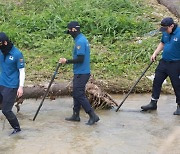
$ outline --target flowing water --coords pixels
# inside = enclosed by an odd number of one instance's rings
[[[85,124],[89,118],[82,109],[81,112],[81,122],[68,122],[63,119],[69,116],[72,114],[72,98],[68,97],[61,97],[53,101],[46,99],[35,121],[32,120],[41,100],[35,100],[33,99],[25,100],[21,107],[21,109],[17,116],[21,124],[22,130],[18,135],[9,136],[12,130],[7,120],[4,120],[4,116],[0,112],[0,154],[125,154],[135,154],[133,153],[142,154],[180,154],[180,116],[172,115],[176,108],[175,98],[174,95],[162,95],[158,103],[158,110],[150,112],[141,112],[140,106],[149,103],[150,94],[131,94],[121,107],[119,111],[115,113],[115,109],[107,110],[99,110],[95,112],[100,116],[100,121],[96,124],[92,126],[88,126]],[[113,95],[112,97],[120,103],[124,97],[124,95]],[[14,107],[13,111],[17,111]]]

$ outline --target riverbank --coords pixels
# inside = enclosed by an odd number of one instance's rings
[[[127,93],[129,89],[133,86],[135,82],[141,75],[150,62],[150,57],[159,42],[161,35],[158,30],[160,21],[166,16],[172,16],[177,22],[177,18],[169,12],[167,8],[157,3],[157,0],[133,0],[129,1],[121,0],[111,0],[97,1],[91,0],[83,1],[79,0],[75,1],[67,0],[58,1],[50,0],[35,1],[11,0],[6,3],[0,0],[1,21],[0,29],[8,34],[12,41],[23,53],[26,64],[26,74],[25,87],[48,84],[55,69],[57,62],[61,56],[68,59],[72,58],[73,39],[69,36],[64,34],[64,31],[68,22],[72,20],[78,20],[82,27],[81,31],[86,35],[90,43],[91,51],[91,73],[99,86],[109,93]],[[158,62],[156,61],[149,69],[145,75],[135,88],[133,92],[140,93],[144,93],[151,92],[152,81],[145,77],[153,75]],[[65,65],[60,68],[54,82],[65,84],[70,82],[72,78],[72,65]],[[168,79],[168,84],[163,86],[162,93],[172,93],[172,88]],[[76,13],[72,13],[76,9]],[[157,60],[158,61],[160,59],[160,55]]]
[[[98,85],[105,91],[111,94],[118,94],[127,93],[141,75],[147,65],[151,62],[147,60],[138,60],[138,56],[136,56],[136,50],[139,51],[138,55],[145,56],[141,53],[145,52],[146,56],[145,55],[146,59],[149,59],[159,41],[161,34],[157,33],[147,33],[147,34],[132,40],[132,42],[127,40],[127,44],[123,46],[121,42],[116,43],[115,42],[112,49],[110,44],[110,46],[106,46],[102,43],[96,43],[92,40],[91,44],[92,52],[92,65],[91,63],[92,70],[92,74],[94,77],[97,85]],[[27,75],[26,86],[29,87],[29,85],[41,85],[48,84],[55,68],[55,66],[49,69],[50,65],[46,67],[47,60],[43,59],[44,55],[45,54],[41,54],[40,57],[33,57],[38,59],[33,63],[41,64],[41,66],[43,61],[46,66],[42,66],[42,69],[36,70],[36,66],[33,70],[27,66]],[[171,13],[165,6],[161,5],[155,0],[146,0],[142,2],[145,3],[145,8],[147,4],[151,10],[146,16],[150,19],[153,25],[157,28],[159,28],[159,23],[162,18],[166,16],[171,16],[177,21],[176,16]],[[152,76],[158,63],[160,56],[159,58],[149,69],[131,93],[150,93],[152,88],[152,81],[146,76]],[[62,66],[59,71],[55,80],[55,82],[65,86],[70,83],[73,75],[71,74],[72,67],[66,66]],[[167,84],[163,84],[162,93],[167,94],[173,94],[172,87],[168,78]],[[133,48],[128,49],[129,44],[134,44]],[[46,59],[52,57],[47,53]],[[121,50],[125,50],[127,51],[122,54]],[[129,57],[130,61],[124,57]],[[141,5],[141,1],[137,2]],[[114,50],[120,50],[119,52]],[[30,56],[34,56],[31,53]],[[50,54],[53,55],[53,52]],[[28,61],[30,60],[28,57]],[[151,42],[151,44],[148,43]],[[98,61],[95,60],[98,59]]]

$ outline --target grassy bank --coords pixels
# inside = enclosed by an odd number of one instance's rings
[[[149,32],[156,30],[161,19],[162,18],[155,9],[145,1],[141,0],[88,0],[85,1],[79,0],[12,0],[7,2],[0,1],[0,31],[6,32],[15,44],[24,54],[26,62],[26,84],[30,83],[34,84],[49,81],[52,74],[56,66],[57,61],[61,57],[71,58],[71,52],[73,45],[73,41],[71,37],[64,34],[64,31],[68,22],[72,20],[77,20],[82,26],[82,32],[86,35],[90,42],[91,46],[91,59],[92,75],[97,79],[119,87],[119,89],[128,89],[132,84],[141,74],[143,70],[149,63],[149,58],[156,46],[160,37],[159,32],[155,35]],[[57,80],[70,80],[72,76],[72,66],[68,65],[61,67]],[[140,89],[151,89],[151,82],[144,78],[140,84]],[[148,72],[149,75],[153,72],[156,65],[153,65]]]

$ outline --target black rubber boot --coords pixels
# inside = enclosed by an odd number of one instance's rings
[[[180,105],[177,105],[177,109],[174,113],[174,115],[180,115]]]
[[[14,129],[12,133],[9,135],[13,135],[16,134],[21,131],[19,123],[17,119],[18,118],[13,118],[15,119],[8,120],[10,124],[13,128]]]
[[[141,107],[142,110],[144,111],[153,110],[157,110],[157,100],[151,100],[151,101],[148,105],[142,106]]]
[[[92,110],[87,114],[89,115],[89,119],[87,123],[85,124],[89,125],[93,125],[94,123],[99,121],[100,120],[98,116],[97,116],[93,110]]]
[[[21,130],[19,127],[18,129],[14,129],[12,133],[9,135],[14,135],[20,132]]]
[[[80,121],[79,112],[77,112],[73,111],[73,115],[71,117],[67,118],[64,119],[68,121],[72,121],[79,122]]]

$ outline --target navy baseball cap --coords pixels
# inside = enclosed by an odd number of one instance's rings
[[[5,33],[4,32],[0,32],[0,42],[8,41],[9,39]]]
[[[174,20],[170,17],[168,17],[164,18],[161,22],[161,26],[160,31],[164,32],[165,31],[167,30],[168,26],[172,26],[170,25],[174,24]]]
[[[80,26],[78,22],[76,21],[71,21],[67,26],[68,29],[77,28],[75,29],[80,29]]]
[[[0,32],[0,46],[4,44],[3,43],[4,41],[8,41],[9,39],[5,33],[4,32]]]
[[[71,21],[67,26],[68,29],[76,28],[77,31],[80,31],[80,26],[78,22],[76,21]],[[63,33],[69,34],[69,30],[68,30]]]

